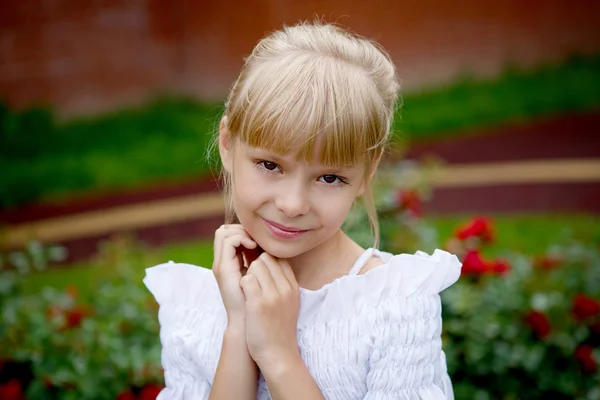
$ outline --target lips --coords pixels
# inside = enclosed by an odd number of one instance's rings
[[[298,233],[308,231],[305,229],[300,229],[286,226],[267,219],[264,219],[266,222],[279,229],[283,231],[289,232],[292,233]]]

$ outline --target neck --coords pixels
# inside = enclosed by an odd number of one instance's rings
[[[299,255],[288,260],[294,272],[296,279],[301,287],[313,290],[319,289],[324,285],[348,273],[349,270],[356,260],[364,251],[361,247],[349,238],[343,231],[339,230],[336,234],[322,244],[307,252]]]

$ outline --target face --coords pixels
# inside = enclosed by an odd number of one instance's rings
[[[251,237],[266,251],[275,257],[284,258],[291,258],[311,250],[325,243],[339,231],[356,197],[363,193],[364,167],[333,168],[314,163],[297,162],[292,156],[282,156],[263,149],[254,148],[238,141],[227,149],[220,148],[224,166],[232,176],[232,192],[234,208],[239,220]]]

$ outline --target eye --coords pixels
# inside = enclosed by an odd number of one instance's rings
[[[347,182],[345,179],[338,176],[336,175],[328,174],[320,177],[320,180],[325,183],[332,186],[339,186],[347,184]]]
[[[269,161],[262,161],[261,163],[264,168],[270,171],[273,171],[278,167],[276,163]]]
[[[325,175],[322,177],[324,182],[330,184],[336,183],[336,180],[340,179],[337,176],[333,175]]]
[[[263,160],[257,160],[254,164],[256,168],[265,173],[275,173],[279,172],[280,169],[277,163],[271,161]]]

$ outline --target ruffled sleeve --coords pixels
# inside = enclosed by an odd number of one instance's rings
[[[143,282],[154,296],[159,305],[160,338],[162,346],[161,357],[166,386],[156,400],[208,399],[214,374],[218,360],[222,335],[226,322],[226,318],[215,279],[211,270],[191,265],[170,262],[146,269],[146,275]]]
[[[391,257],[385,282],[374,311],[372,335],[372,350],[369,359],[369,371],[367,375],[367,394],[365,398],[371,400],[395,399],[412,400],[443,400],[454,399],[451,382],[446,370],[445,356],[442,350],[441,335],[442,326],[440,292],[455,282],[459,278],[461,265],[456,256],[441,250],[436,250],[433,255],[420,252],[414,255],[404,254]]]

